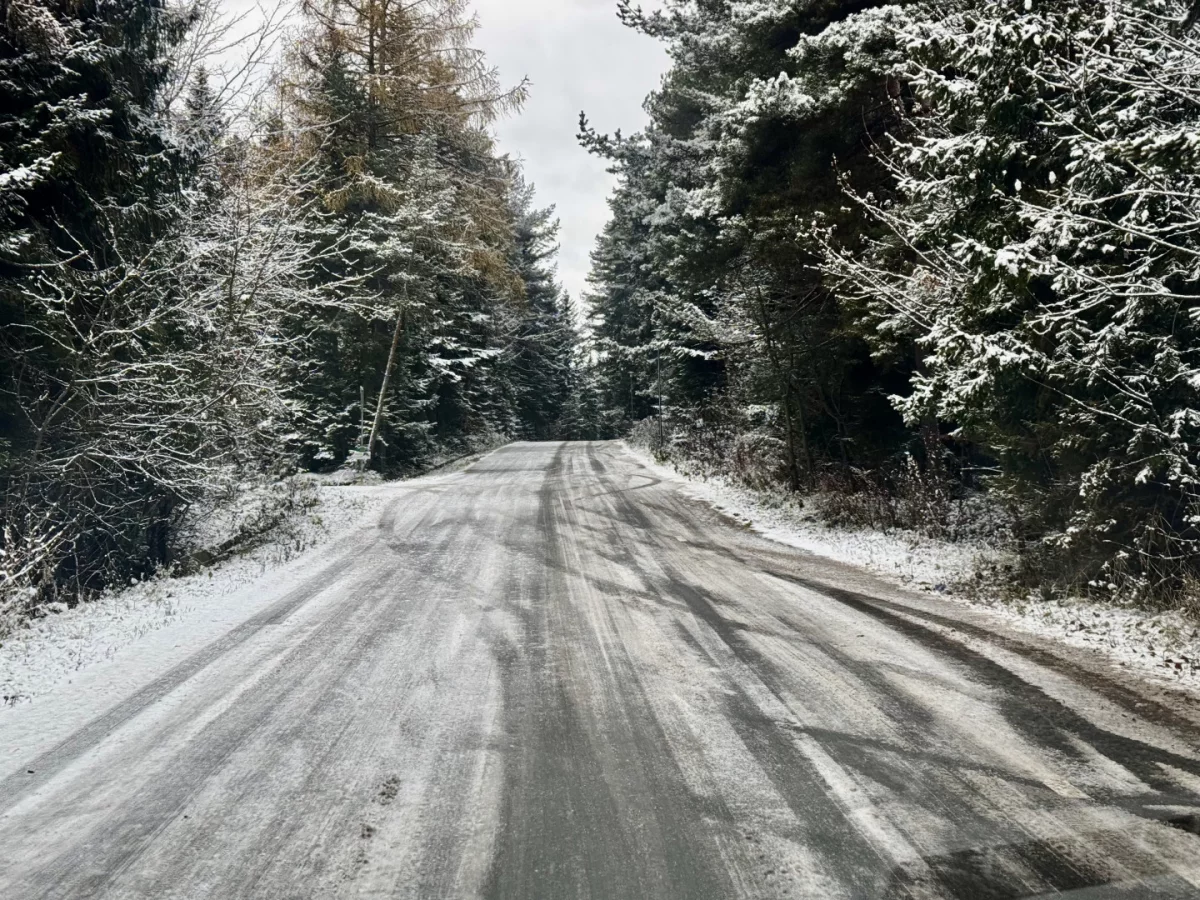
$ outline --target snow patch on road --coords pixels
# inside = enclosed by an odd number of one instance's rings
[[[641,447],[625,444],[626,449],[658,477],[678,484],[688,494],[768,539],[847,564],[858,566],[904,587],[940,595],[952,601],[982,607],[1003,622],[1030,633],[1105,655],[1113,664],[1141,672],[1159,682],[1200,693],[1200,623],[1178,611],[1155,612],[1080,599],[1044,600],[1036,596],[1008,597],[996,587],[995,576],[1015,564],[1015,556],[1006,549],[975,540],[950,542],[903,530],[887,532],[831,526],[818,520],[810,503],[787,494],[752,490],[722,475],[694,478],[660,463]]]

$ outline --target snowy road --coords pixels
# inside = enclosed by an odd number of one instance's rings
[[[763,541],[686,498],[615,444],[517,444],[454,474],[399,485],[383,519],[329,556],[325,569],[207,648],[105,711],[59,746],[0,773],[0,898],[482,897],[532,898],[931,897],[1200,897],[1200,781],[1200,733],[1189,719],[1019,637],[988,635],[966,611],[894,591],[861,573]]]

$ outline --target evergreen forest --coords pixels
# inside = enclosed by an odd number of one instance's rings
[[[666,44],[672,68],[646,102],[651,125],[632,135],[598,133],[583,117],[579,140],[619,175],[610,222],[596,245],[589,308],[595,382],[612,433],[634,429],[661,454],[694,460],[753,484],[827,496],[828,519],[871,527],[905,527],[941,537],[956,531],[972,499],[1003,515],[1023,561],[1018,577],[1050,594],[1063,589],[1164,603],[1195,596],[1200,567],[1200,71],[1199,3],[1176,0],[671,0],[651,11],[621,0],[623,22]]]
[[[1196,596],[1200,561],[1200,3],[1180,0],[665,0],[648,8],[619,0],[614,13],[667,48],[672,66],[644,105],[650,124],[635,133],[602,133],[580,116],[578,141],[617,176],[585,296],[569,298],[556,277],[557,217],[492,136],[498,118],[519,114],[529,86],[503,83],[473,42],[477,24],[467,0],[304,0],[247,31],[213,0],[2,0],[0,17],[0,608],[9,613],[148,575],[186,555],[179,528],[189,509],[260,481],[354,468],[393,478],[511,440],[632,439],[768,491],[823,496],[828,521],[953,537],[981,500],[1008,524],[1028,585],[1165,603]]]

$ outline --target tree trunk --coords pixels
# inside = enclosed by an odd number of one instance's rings
[[[1190,8],[1186,17],[1179,25],[1179,31],[1181,35],[1185,34],[1193,28],[1200,19],[1200,0],[1192,0]]]
[[[404,330],[405,314],[403,307],[397,317],[395,328],[381,386],[367,449],[368,463],[373,462],[375,457],[375,451],[383,417],[383,412],[391,376],[394,368],[399,342]]]
[[[794,492],[800,491],[801,479],[795,443],[797,428],[793,418],[793,411],[799,419],[798,427],[806,469],[806,477],[812,479],[813,463],[808,445],[802,397],[794,409],[792,404],[791,355],[789,351],[789,365],[784,367],[772,328],[772,316],[763,297],[761,289],[756,284],[755,289],[760,323],[763,331],[768,359],[774,371],[780,391],[780,400],[786,434],[787,465],[790,489]]]
[[[656,387],[658,412],[658,446],[659,452],[663,452],[663,448],[665,443],[663,418],[663,393],[662,389],[661,348],[656,352]]]
[[[795,434],[791,412],[790,391],[785,380],[784,391],[782,397],[782,404],[784,416],[786,433],[787,465],[789,480],[789,489],[793,492],[799,492],[800,482],[795,444]]]

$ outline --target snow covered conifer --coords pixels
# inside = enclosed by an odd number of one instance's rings
[[[888,236],[863,255],[834,252],[827,269],[839,277],[845,293],[875,304],[879,328],[916,337],[924,356],[911,393],[897,401],[910,421],[929,414],[958,423],[962,434],[991,448],[1002,464],[997,484],[1023,511],[1028,532],[1055,560],[1054,570],[1099,586],[1132,585],[1148,594],[1168,593],[1200,568],[1200,324],[1197,314],[1200,199],[1196,135],[1200,130],[1200,39],[1181,27],[1187,4],[1123,0],[1090,4],[1039,0],[1033,3],[932,3],[907,22],[902,37],[908,59],[894,74],[909,83],[917,101],[908,129],[884,155],[896,178],[896,202],[852,191],[862,208],[887,227]]]
[[[156,0],[58,2],[54,0],[15,0],[5,5],[0,30],[0,210],[0,420],[8,451],[1,477],[5,558],[34,583],[88,585],[112,563],[113,539],[140,567],[155,551],[144,544],[138,549],[144,513],[161,500],[132,463],[113,481],[91,468],[101,429],[95,412],[115,398],[102,392],[95,378],[101,342],[130,332],[139,312],[127,295],[148,250],[174,219],[183,170],[178,149],[165,125],[159,94],[169,75],[169,52],[185,35],[192,11]],[[10,572],[0,572],[0,595],[21,588]],[[125,351],[135,357],[147,349],[134,342]],[[46,552],[34,566],[27,555]]]

